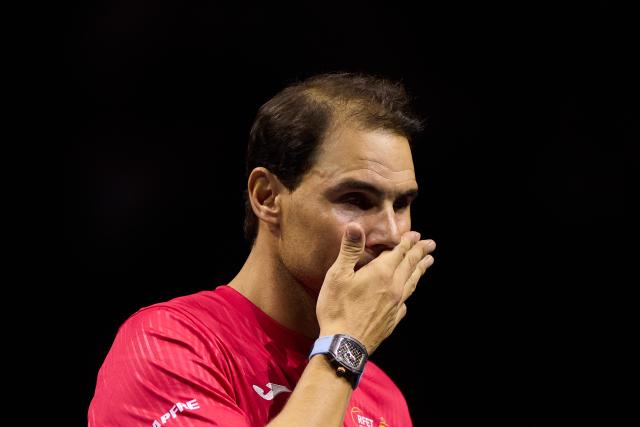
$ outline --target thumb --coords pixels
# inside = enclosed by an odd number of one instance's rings
[[[349,269],[353,270],[353,269],[364,252],[364,232],[359,224],[352,222],[347,225],[343,234],[340,252],[334,264],[335,265],[340,268]]]

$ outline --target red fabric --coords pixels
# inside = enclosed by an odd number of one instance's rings
[[[96,389],[88,414],[88,427],[135,426],[155,427],[160,426],[263,426],[281,410],[290,395],[287,391],[277,393],[282,385],[292,391],[305,368],[313,340],[284,327],[273,320],[238,292],[227,286],[221,286],[213,291],[204,291],[142,309],[129,318],[121,327],[98,375]],[[373,362],[369,361],[359,386],[354,392],[345,417],[345,426],[397,427],[412,426],[405,400],[398,388]]]

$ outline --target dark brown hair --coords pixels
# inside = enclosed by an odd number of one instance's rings
[[[368,75],[344,73],[318,75],[288,86],[263,105],[259,110],[250,131],[246,162],[247,177],[254,168],[262,166],[274,173],[289,191],[295,190],[306,173],[311,167],[318,147],[330,128],[344,124],[364,130],[385,129],[406,137],[410,142],[413,135],[422,130],[422,123],[409,109],[409,98],[402,84]],[[247,191],[245,191],[245,213],[244,234],[252,245],[258,233],[258,220],[253,212]]]

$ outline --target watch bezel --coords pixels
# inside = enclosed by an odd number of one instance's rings
[[[329,349],[332,356],[333,360],[346,369],[358,375],[362,374],[365,365],[368,359],[368,353],[365,346],[353,337],[342,334],[336,334],[332,341]],[[348,345],[347,342],[350,342],[360,348],[364,355],[358,366],[354,366],[346,360],[339,354],[338,349],[343,345]]]

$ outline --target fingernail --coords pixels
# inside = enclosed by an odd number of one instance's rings
[[[432,240],[430,240],[427,245],[427,246],[429,250],[433,250],[435,247],[436,246],[434,241]]]
[[[359,230],[355,227],[351,226],[347,226],[347,235],[349,239],[356,242],[360,240],[361,238],[361,234]]]

